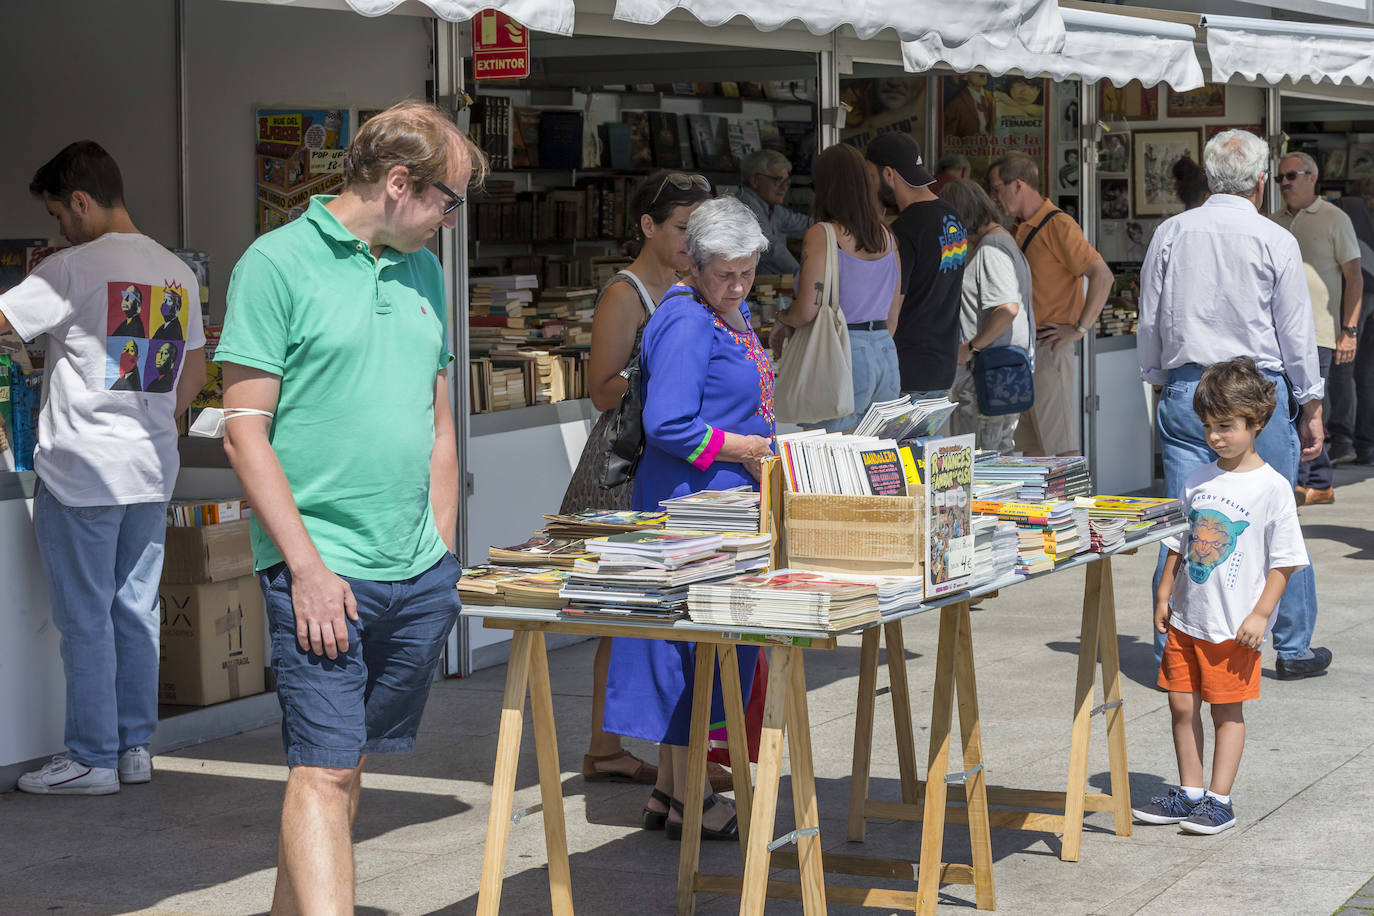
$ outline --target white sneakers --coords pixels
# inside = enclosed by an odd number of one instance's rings
[[[135,747],[124,752],[120,757],[118,763],[118,780],[124,784],[137,784],[151,782],[153,769],[150,755],[147,749],[143,747]]]
[[[121,754],[117,768],[90,767],[63,755],[54,756],[42,769],[21,775],[17,787],[22,791],[35,794],[86,795],[104,795],[118,793],[121,784],[149,783],[152,777],[151,757],[146,748],[136,747]]]
[[[86,766],[63,755],[53,757],[44,767],[39,770],[24,774],[18,779],[18,788],[22,791],[35,794],[87,795],[104,795],[118,793],[120,785],[116,769]]]

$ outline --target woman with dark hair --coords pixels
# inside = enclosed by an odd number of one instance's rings
[[[687,218],[700,203],[715,196],[710,183],[700,175],[661,170],[646,177],[636,189],[629,204],[636,215],[641,248],[631,265],[617,273],[602,291],[596,307],[588,369],[588,389],[593,404],[603,412],[590,434],[559,509],[564,514],[589,509],[629,509],[633,480],[614,488],[602,488],[598,482],[599,468],[611,427],[611,417],[628,385],[622,373],[638,354],[644,326],[669,288],[677,281],[677,273],[691,268],[685,241]],[[602,728],[607,673],[610,660],[610,638],[602,638],[595,656],[591,739],[581,770],[588,781],[625,781],[654,784],[658,769],[623,749],[619,735],[606,733]],[[728,784],[729,774],[716,773],[716,784]]]
[[[953,207],[966,229],[971,254],[963,275],[960,317],[961,337],[956,374],[950,396],[958,405],[950,421],[951,435],[975,434],[977,447],[1002,451],[1012,450],[1018,415],[985,416],[979,410],[972,368],[973,355],[990,346],[1020,346],[1034,359],[1034,340],[1030,266],[1010,233],[1001,224],[998,208],[979,184],[968,179],[946,184],[939,196]]]
[[[814,322],[825,292],[824,279],[828,244],[825,223],[833,229],[838,249],[838,300],[849,329],[855,412],[820,425],[831,432],[854,428],[872,403],[896,398],[900,393],[900,375],[893,335],[901,307],[900,268],[895,240],[881,218],[875,182],[860,152],[846,143],[826,148],[813,164],[813,216],[817,223],[806,233],[793,306],[780,313],[770,342],[776,356],[793,330]]]
[[[1172,169],[1172,174],[1175,181],[1177,195],[1187,210],[1203,205],[1211,193],[1206,174],[1203,168],[1187,155],[1177,160]]]

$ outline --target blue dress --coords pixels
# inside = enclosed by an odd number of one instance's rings
[[[641,352],[646,448],[636,471],[632,508],[654,510],[662,499],[698,491],[758,484],[740,463],[716,461],[725,433],[774,437],[771,360],[753,330],[735,331],[686,284],[678,284],[669,290],[644,329]],[[688,745],[696,643],[618,638],[613,640],[603,726],[605,731],[673,745]],[[749,698],[759,649],[737,648],[743,698]],[[725,720],[718,676],[711,709],[712,728],[719,728]],[[739,310],[748,326],[749,311],[743,304]]]

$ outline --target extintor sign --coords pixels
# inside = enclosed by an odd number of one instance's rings
[[[519,79],[528,77],[531,69],[528,30],[505,14],[494,10],[483,10],[473,18],[473,73],[475,81]]]

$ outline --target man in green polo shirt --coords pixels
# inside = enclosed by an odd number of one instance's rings
[[[257,239],[236,266],[230,281],[225,327],[217,352],[225,380],[226,451],[253,508],[253,550],[268,613],[289,775],[284,802],[273,912],[352,912],[354,881],[351,835],[365,754],[410,751],[444,642],[460,611],[455,586],[462,570],[453,554],[458,498],[457,451],[448,393],[444,282],[438,259],[423,246],[442,227],[453,228],[463,200],[457,192],[486,170],[482,154],[437,108],[407,101],[367,121],[346,153],[344,189],[338,197],[314,196],[302,217]]]

